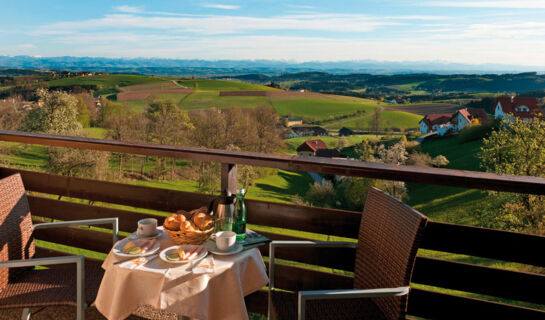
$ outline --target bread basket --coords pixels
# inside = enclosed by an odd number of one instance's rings
[[[215,228],[215,224],[212,224],[212,226],[205,230],[199,230],[189,231],[175,230],[169,229],[163,224],[164,230],[175,244],[179,245],[186,244],[201,244],[209,238],[214,232]],[[200,208],[189,212],[181,211],[177,212],[184,214],[188,220],[192,220],[194,215],[200,212]]]

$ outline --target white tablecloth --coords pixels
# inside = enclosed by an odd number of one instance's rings
[[[194,265],[186,264],[181,266],[167,263],[158,258],[152,260],[143,266],[133,270],[121,267],[112,263],[125,259],[115,256],[111,251],[102,266],[106,270],[95,303],[97,309],[109,320],[125,319],[140,306],[145,305],[197,319],[228,319],[239,320],[248,318],[244,297],[260,289],[268,283],[266,271],[260,252],[257,247],[231,256],[214,256],[215,264],[215,273],[194,275],[191,270]],[[158,238],[162,249],[174,245],[166,233]]]

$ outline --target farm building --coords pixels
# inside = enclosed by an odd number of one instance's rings
[[[538,105],[537,98],[523,97],[513,97],[501,97],[497,99],[496,104],[494,115],[496,119],[505,119],[512,120],[514,116],[520,118],[525,121],[528,121],[536,117],[542,117],[542,111]]]
[[[440,126],[446,127],[450,125],[450,121],[452,117],[452,114],[428,114],[419,122],[420,130],[421,134],[426,134],[432,132],[437,131]]]
[[[490,119],[483,108],[465,108],[457,111],[452,117],[451,122],[453,126],[455,131],[460,131],[466,126],[470,124],[484,124],[490,122]]]
[[[339,150],[335,149],[318,149],[316,152],[316,156],[318,157],[337,158],[347,158],[346,156],[342,154]]]
[[[327,145],[323,141],[319,139],[314,139],[316,140],[310,140],[306,141],[299,146],[296,150],[298,155],[301,156],[316,156],[317,151],[322,149],[326,150],[328,149]]]
[[[300,118],[290,118],[286,117],[284,118],[285,124],[288,128],[289,127],[300,125],[303,125],[303,120]]]
[[[321,127],[317,126],[293,126],[292,129],[298,136],[327,136],[329,132],[325,129]]]
[[[354,134],[354,131],[348,128],[344,127],[339,130],[339,136],[349,136]]]

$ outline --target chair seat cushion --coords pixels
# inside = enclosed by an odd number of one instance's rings
[[[31,270],[16,280],[7,284],[5,288],[0,291],[0,309],[35,307],[58,306],[62,305],[71,306],[77,306],[76,295],[76,264],[68,264],[61,266],[54,266],[50,269]],[[95,300],[104,272],[98,263],[85,263],[85,292],[87,305],[89,305]]]
[[[373,319],[382,320],[387,318],[384,315],[371,299],[342,299],[338,300],[313,300],[307,301],[306,308],[306,320],[325,319],[332,319],[347,320],[356,319],[360,320],[367,319]],[[275,320],[288,320],[297,319],[297,294],[287,292],[273,291],[272,298],[272,303],[271,307]]]

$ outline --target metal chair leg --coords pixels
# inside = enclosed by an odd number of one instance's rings
[[[82,255],[77,263],[77,320],[84,320],[84,314],[86,306],[85,297],[85,267],[84,258]]]
[[[21,319],[24,320],[30,320],[31,310],[30,308],[24,308],[23,310]]]

